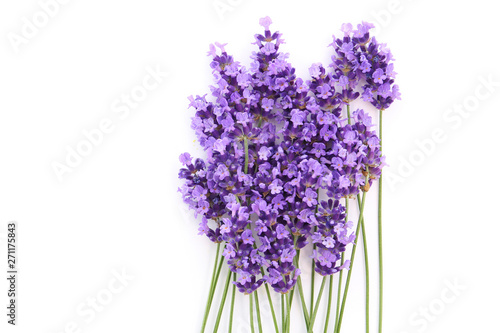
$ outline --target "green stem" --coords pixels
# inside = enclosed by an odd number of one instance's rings
[[[286,322],[285,322],[287,329],[287,331],[289,331],[290,323],[290,319],[291,311],[290,311],[294,293],[295,289],[295,285],[287,295],[287,311]]]
[[[270,292],[267,283],[264,284],[266,291],[267,297],[269,302],[273,320],[274,325],[276,333],[279,333],[279,329],[276,316]]]
[[[364,217],[362,216],[361,216],[361,230],[363,245],[364,252],[365,274],[365,281],[366,285],[365,287],[366,299],[365,303],[366,327],[366,333],[369,333],[369,300],[370,296],[369,285],[369,268],[368,253],[368,249],[366,239],[366,234],[364,221]],[[360,202],[359,193],[358,196],[358,206],[360,206]]]
[[[347,103],[347,114],[348,124],[351,124],[350,109],[350,105],[351,104]]]
[[[224,258],[221,254],[220,258],[214,283],[212,287],[212,294],[210,295],[209,306],[210,307],[213,302],[214,294],[215,296],[216,285],[219,279],[220,275],[224,260]]]
[[[343,269],[342,269],[339,274],[339,279],[337,295],[336,312],[335,322],[334,327],[334,332],[336,332],[338,324],[339,313],[340,309],[340,303],[342,288],[342,281]],[[341,255],[341,267],[344,263],[344,252],[342,252]]]
[[[226,282],[221,301],[214,329],[213,333],[215,333],[219,330],[218,329],[220,322],[221,317],[223,312],[224,306],[226,299],[229,286],[233,272],[229,272],[227,277]]]
[[[379,261],[379,319],[378,332],[381,333],[382,331],[382,325],[383,303],[383,263],[382,240],[382,172],[379,179],[378,200],[378,239]],[[379,129],[380,149],[381,154],[382,152],[382,111],[379,111]]]
[[[334,332],[338,331],[337,330],[338,322],[340,307],[340,301],[341,297],[342,285],[343,269],[342,269],[339,274],[339,279],[337,296],[336,311],[335,323],[334,328]],[[345,223],[347,224],[349,217],[349,199],[347,196],[345,199]],[[341,255],[341,267],[344,263],[344,252],[342,252]]]
[[[312,316],[314,305],[314,300],[315,282],[315,262],[316,261],[312,260],[311,273],[311,287],[310,306],[310,311],[309,318],[313,317]],[[316,248],[316,245],[313,246],[313,252]]]
[[[245,156],[244,173],[247,174],[248,172],[249,154],[248,149],[248,140],[246,136],[244,138],[244,148]]]
[[[229,324],[228,333],[231,333],[232,331],[233,318],[235,299],[236,289],[236,285],[233,283],[232,292],[231,306],[230,311],[230,315]],[[236,282],[236,274],[234,274],[233,277],[233,282],[235,282]]]
[[[287,295],[287,309],[286,326],[286,332],[289,333],[290,331],[290,322],[291,306],[291,302],[293,294],[290,291]]]
[[[324,333],[327,333],[330,319],[331,305],[332,301],[333,281],[333,275],[330,275],[329,280],[328,302],[327,311],[324,328]]]
[[[361,221],[363,214],[365,204],[366,192],[363,192],[361,207],[356,232],[355,244],[353,246],[351,254],[350,265],[350,269],[349,269],[344,290],[341,308],[336,332],[339,333],[341,328],[342,320],[346,302],[351,276],[352,274],[354,261],[356,252],[357,244],[359,238],[359,234],[361,227]],[[367,177],[365,181],[368,181]]]
[[[307,330],[309,327],[309,316],[305,299],[303,291],[302,281],[301,279],[301,275],[299,275],[297,279],[297,285],[299,290],[299,294],[303,311],[304,318]],[[300,251],[301,250],[297,250],[297,255],[295,259],[295,266],[299,269]]]
[[[262,325],[261,321],[260,308],[258,295],[257,290],[253,292],[255,300],[256,311],[257,313],[257,317],[259,332],[262,333]]]
[[[217,269],[216,278],[215,276],[214,290],[215,292],[215,286],[218,281],[221,271],[224,260],[224,257],[221,255],[218,268]],[[213,293],[212,296],[211,301],[212,303],[213,297]]]
[[[249,304],[250,312],[250,324],[251,332],[254,333],[255,333],[254,327],[253,304],[253,293],[249,295],[250,306]]]
[[[316,302],[316,306],[315,304],[313,315],[311,316],[310,323],[308,331],[308,333],[311,333],[313,330],[315,320],[322,296],[327,279],[326,278],[328,277],[324,276],[322,280],[322,282],[318,296]]]
[[[289,294],[288,302],[289,308],[290,310],[292,305],[295,289],[296,285],[294,285]],[[297,269],[299,268],[298,265],[298,259],[300,255],[300,250],[297,250],[296,255],[293,260],[293,263]],[[287,330],[289,331],[290,327],[289,329],[291,319],[290,317],[291,313],[292,312],[288,311],[286,322]],[[296,249],[297,237],[298,236],[294,236],[294,249]]]
[[[219,260],[219,256],[221,244],[219,242],[217,245],[217,250],[215,258],[210,287],[208,296],[202,325],[201,332],[203,333],[205,329],[206,326],[209,313],[216,284],[217,284],[216,278],[217,264]]]
[[[311,273],[311,290],[310,309],[310,313],[309,318],[312,318],[314,305],[314,299],[315,279],[315,262],[316,261],[312,260]],[[318,204],[316,206],[315,210],[315,214],[319,213],[318,212],[319,204],[319,188],[316,192],[318,200]],[[313,247],[313,251],[317,250],[316,249],[316,244],[314,244]],[[317,229],[317,227],[314,227],[314,233]]]
[[[283,294],[281,294],[281,305],[282,323],[282,333],[286,333],[285,316],[285,298],[284,300],[285,295]]]
[[[300,297],[303,310],[303,313],[306,326],[307,330],[309,327],[309,322],[310,320],[309,315],[306,304],[305,299],[303,292],[303,288],[301,278],[301,276],[299,276],[297,280],[297,282],[299,290],[299,295]]]

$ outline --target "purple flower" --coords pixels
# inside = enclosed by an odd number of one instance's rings
[[[357,163],[357,154],[353,152],[354,153],[349,153],[346,158],[344,162],[344,165],[351,167],[355,167]]]
[[[390,88],[390,84],[388,83],[384,83],[378,88],[377,93],[381,96],[385,98],[389,96],[391,92]]]
[[[244,125],[242,126],[247,126],[247,124],[251,122],[251,118],[250,118],[248,113],[242,112],[238,112],[237,114],[236,112],[236,117],[237,123]]]
[[[362,98],[365,102],[366,101],[370,102],[373,101],[373,97],[374,97],[372,92],[370,88],[367,88],[363,90]]]
[[[225,219],[225,220],[220,229],[220,233],[222,234],[226,234],[231,232],[232,223],[229,219]]]
[[[230,258],[234,258],[236,256],[236,252],[234,248],[231,244],[226,244],[226,246],[223,252],[223,256],[227,258],[226,259]]]
[[[179,159],[182,164],[186,166],[188,166],[192,164],[191,160],[193,159],[189,153],[184,153],[180,155]]]
[[[275,89],[280,91],[281,92],[285,90],[289,85],[285,78],[277,78],[275,84]]]
[[[386,78],[386,76],[381,68],[379,68],[375,70],[373,74],[373,79],[375,83],[383,84],[383,82]]]
[[[394,65],[395,64],[392,63],[388,64],[385,70],[386,72],[386,76],[392,78],[394,78],[395,77],[397,73],[394,70]]]
[[[344,32],[344,35],[347,36],[350,34],[353,28],[351,23],[343,23],[341,27],[341,31]]]
[[[282,210],[283,208],[286,203],[283,199],[283,195],[281,194],[279,194],[273,198],[272,202],[274,209],[278,210]]]
[[[344,133],[344,138],[343,142],[348,145],[353,145],[356,141],[356,133],[354,132],[355,131],[349,130]]]
[[[238,282],[241,284],[245,284],[249,282],[251,282],[251,275],[248,273],[242,270],[239,270],[238,273]]]
[[[228,141],[221,139],[217,139],[214,143],[213,149],[221,154],[224,154],[226,151],[226,142]]]
[[[271,284],[276,284],[281,281],[282,281],[283,278],[280,272],[277,270],[273,268],[271,268],[270,270],[269,268],[268,282]]]
[[[262,17],[259,21],[259,24],[265,28],[265,30],[269,30],[269,26],[272,24],[272,20],[267,16],[263,18]]]
[[[261,220],[257,220],[255,224],[258,235],[259,235],[266,232],[268,229],[266,225]]]
[[[274,105],[274,100],[266,98],[263,98],[262,103],[262,108],[267,112],[271,111],[273,109]]]
[[[196,185],[193,190],[191,195],[195,201],[205,200],[206,199],[207,189],[204,188],[198,185]]]
[[[332,94],[330,91],[331,87],[327,84],[320,85],[317,89],[318,92],[320,97],[324,99],[326,99],[330,96],[332,96]]]
[[[348,54],[348,53],[352,53],[353,51],[353,46],[352,42],[348,42],[350,43],[343,43],[341,47],[341,52]]]
[[[258,152],[259,159],[267,161],[270,156],[272,152],[270,148],[264,146],[260,148]]]
[[[366,73],[370,71],[371,69],[371,64],[366,60],[365,60],[360,64],[359,69],[363,72],[361,73]]]
[[[305,119],[305,114],[304,112],[297,109],[293,109],[291,113],[291,120],[293,124],[294,127],[296,127],[303,124],[303,122]]]
[[[199,231],[198,235],[208,234],[210,229],[209,228],[207,224],[207,220],[206,219],[202,219],[202,222],[200,223],[198,231]]]
[[[339,77],[339,85],[342,86],[347,86],[349,84],[349,80],[347,76],[343,75]]]
[[[322,156],[326,155],[325,149],[326,147],[324,143],[313,143],[313,149],[310,151],[317,157],[315,158],[319,158]]]
[[[281,181],[279,179],[275,179],[269,186],[269,188],[271,192],[271,194],[278,194],[282,191],[283,187],[281,186],[280,185]]]
[[[276,52],[275,47],[276,46],[272,43],[266,43],[261,49],[261,50],[265,55],[269,55],[274,53]]]
[[[328,237],[326,238],[322,241],[322,243],[323,245],[328,248],[333,248],[335,245],[335,241],[332,237]]]
[[[254,239],[252,235],[252,231],[249,229],[245,229],[247,230],[244,230],[241,236],[244,245],[245,244],[252,244],[254,243]]]
[[[219,48],[223,54],[225,51],[225,45],[226,47],[227,43],[222,44],[217,42],[215,42],[215,46]]]
[[[315,78],[319,78],[319,77],[321,74],[321,64],[317,63],[315,63],[309,68],[309,72],[311,76],[311,77]]]
[[[351,183],[350,179],[345,175],[341,175],[339,179],[339,188],[347,188]]]
[[[307,188],[305,192],[305,196],[304,196],[303,200],[307,205],[309,207],[313,206],[317,204],[317,199],[316,201],[317,195],[317,193],[313,190],[311,188]]]
[[[281,261],[284,262],[293,262],[294,256],[295,258],[296,253],[295,249],[291,249],[287,248],[288,249],[283,250],[281,257]]]
[[[396,99],[400,100],[401,99],[401,95],[399,91],[399,87],[398,85],[394,85],[392,89],[392,98],[395,100]]]
[[[331,163],[335,170],[341,170],[342,168],[344,163],[342,159],[338,157],[333,157],[331,161]]]
[[[276,230],[276,235],[277,239],[283,239],[287,237],[289,233],[288,232],[285,227],[281,224],[278,224]]]
[[[224,180],[225,178],[230,176],[229,170],[228,169],[226,165],[222,164],[220,164],[217,168],[216,173],[215,171],[214,176],[218,177],[219,180]]]

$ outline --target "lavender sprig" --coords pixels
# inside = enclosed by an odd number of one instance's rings
[[[314,306],[311,298],[310,315],[306,310],[301,287],[298,259],[300,250],[309,244],[314,246],[312,258],[314,271],[324,277],[321,291],[325,286],[326,278],[348,267],[353,261],[343,261],[343,252],[358,237],[351,232],[352,224],[346,217],[346,209],[340,202],[341,198],[349,199],[363,193],[362,207],[366,193],[381,174],[385,159],[381,152],[381,141],[373,129],[371,117],[363,110],[359,109],[350,114],[349,104],[360,96],[382,111],[400,96],[394,78],[391,52],[369,35],[370,24],[362,23],[354,31],[350,24],[343,25],[344,38],[333,40],[334,53],[329,71],[319,63],[310,68],[310,78],[306,80],[296,77],[295,70],[288,60],[288,55],[279,50],[284,42],[281,33],[270,31],[271,19],[265,18],[260,21],[265,33],[255,35],[256,50],[251,57],[253,61],[248,69],[226,52],[225,44],[210,45],[209,53],[214,83],[210,88],[212,94],[188,98],[196,111],[191,126],[207,156],[194,159],[186,152],[179,159],[184,166],[178,174],[184,182],[180,189],[185,203],[201,217],[199,232],[218,245],[225,243],[223,256],[236,280],[231,283],[242,293],[251,295],[249,300],[259,302],[255,291],[264,284],[272,307],[268,286],[287,296],[285,325],[289,325],[289,312],[295,286],[298,280],[306,325],[311,330],[319,304],[320,296]],[[338,319],[339,330],[347,292],[347,286]],[[356,230],[364,226],[362,209]],[[344,104],[348,111],[346,119],[341,115]],[[329,310],[331,301],[331,281],[330,277]],[[272,309],[276,331],[277,323]]]

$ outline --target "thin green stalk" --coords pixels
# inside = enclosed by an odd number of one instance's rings
[[[291,304],[292,294],[290,291],[287,295],[287,309],[286,326],[286,332],[289,333],[290,331],[290,322],[291,308]]]
[[[303,288],[301,278],[301,276],[299,276],[297,280],[297,284],[299,289],[299,295],[300,297],[303,310],[303,313],[306,326],[307,330],[309,327],[309,323],[310,319],[306,304],[305,299],[303,292]]]
[[[267,283],[264,284],[266,291],[267,297],[269,302],[273,320],[274,325],[276,333],[279,333],[279,329],[277,321],[273,304],[271,296],[268,285]]]
[[[217,245],[217,250],[215,258],[210,287],[208,295],[207,300],[204,316],[202,324],[201,332],[203,333],[205,329],[206,326],[209,313],[215,288],[217,281],[215,280],[216,278],[217,264],[219,260],[219,256],[221,244],[219,242]]]
[[[311,318],[313,313],[314,304],[314,300],[315,282],[315,262],[314,260],[310,260],[312,261],[311,272],[311,287],[310,306],[310,310],[309,318]],[[314,243],[313,250],[313,252],[316,248],[316,245]]]
[[[258,295],[257,290],[252,294],[254,294],[256,310],[257,314],[257,318],[258,324],[259,332],[262,333],[262,325],[261,321],[260,308]]]
[[[368,249],[366,243],[366,234],[365,229],[364,222],[362,219],[361,226],[362,230],[361,230],[363,237],[363,243],[365,258],[365,272],[366,280],[365,278],[366,286],[366,306],[365,304],[366,310],[366,333],[369,333],[369,301],[370,297],[369,278],[369,274],[368,253]]]
[[[224,261],[224,257],[222,254],[220,257],[219,264],[218,266],[216,275],[214,285],[214,292],[215,290],[215,286],[218,281],[221,271]],[[212,300],[213,298],[213,293],[212,295]]]
[[[283,294],[281,294],[281,305],[282,323],[282,333],[286,333],[285,316],[285,298],[284,300],[285,295]]]
[[[378,200],[378,239],[379,261],[379,319],[378,332],[381,333],[382,331],[382,325],[383,303],[383,262],[382,239],[382,172],[379,179]],[[380,148],[380,152],[382,152],[382,111],[379,111],[379,130]]]
[[[363,192],[362,200],[358,222],[356,230],[356,242],[353,246],[351,254],[350,265],[350,269],[349,269],[344,290],[341,308],[339,316],[337,328],[336,332],[339,333],[341,328],[342,320],[346,302],[351,276],[352,274],[354,261],[356,252],[357,244],[359,238],[359,234],[361,227],[361,220],[363,216],[364,208],[365,204],[366,192]]]
[[[316,305],[315,305],[313,314],[311,317],[308,333],[311,333],[313,330],[315,320],[320,303],[323,293],[327,278],[325,275],[322,280],[322,282],[318,296],[316,301]]]
[[[216,286],[218,282],[223,264],[224,260],[224,258],[221,254],[220,258],[214,283],[212,287],[212,295],[211,293],[209,303],[210,303],[209,307],[213,303],[213,299],[215,294]]]
[[[350,105],[351,104],[347,103],[347,114],[348,124],[351,124],[350,109]]]
[[[232,331],[233,318],[235,299],[236,289],[236,285],[233,283],[232,292],[231,306],[230,311],[230,315],[229,324],[228,333],[231,333]],[[236,274],[233,274],[233,282],[235,282],[236,282]]]
[[[288,304],[290,310],[292,305],[295,289],[296,285],[294,285],[294,287],[290,290],[288,299]],[[289,329],[291,318],[290,319],[291,313],[289,309],[286,319],[286,324],[288,332],[289,330]],[[298,269],[298,258],[300,254],[300,249],[299,251],[298,249],[297,254],[294,258],[293,262],[296,268]],[[294,248],[296,248],[297,238],[297,236],[294,236]]]
[[[288,332],[290,329],[290,323],[291,317],[290,319],[291,311],[290,311],[295,289],[295,286],[294,286],[287,295],[287,311],[286,322],[285,322]]]
[[[315,282],[315,262],[316,261],[312,260],[311,273],[311,290],[310,309],[310,313],[309,318],[312,318],[314,306]],[[319,212],[318,211],[319,203],[319,188],[316,192],[318,200],[318,203],[315,208],[315,213]],[[316,244],[314,244],[313,247],[313,251],[317,250],[316,249]],[[316,231],[318,227],[314,227],[314,231]]]
[[[249,299],[250,305],[249,303],[250,311],[250,324],[251,332],[254,333],[255,333],[254,326],[253,306],[253,293],[252,293],[250,294],[249,295]]]
[[[245,156],[244,173],[247,174],[248,172],[249,157],[248,146],[248,141],[247,137],[244,137],[244,148]]]
[[[330,319],[331,306],[333,293],[333,275],[330,275],[329,280],[328,302],[327,311],[324,328],[324,333],[327,333]]]
[[[339,274],[339,279],[337,295],[336,312],[334,328],[334,332],[336,332],[338,324],[339,313],[340,309],[340,303],[342,288],[342,281],[343,269],[342,269]],[[341,267],[344,263],[344,252],[342,252],[341,255]]]
[[[302,281],[301,279],[301,275],[299,275],[297,279],[297,285],[299,290],[299,294],[303,311],[304,318],[307,330],[309,327],[309,314],[307,308],[303,291]],[[301,250],[297,250],[297,255],[295,259],[295,266],[299,269],[300,251]]]
[[[233,272],[229,272],[227,277],[226,282],[221,301],[219,308],[219,309],[213,333],[215,333],[219,330],[218,329],[223,311],[226,299],[229,286]]]
[[[339,274],[339,279],[337,296],[336,311],[334,330],[334,332],[336,332],[338,324],[339,313],[340,309],[340,301],[341,297],[342,285],[343,269],[342,269]],[[345,223],[347,223],[349,219],[349,199],[347,196],[345,199]],[[341,255],[341,267],[344,263],[344,252],[342,252]]]
[[[369,285],[369,268],[368,253],[368,249],[366,239],[366,234],[364,221],[364,217],[362,215],[361,217],[361,230],[363,245],[364,252],[365,274],[365,282],[366,284],[365,289],[366,299],[365,304],[366,326],[366,333],[369,333],[369,300],[370,296]],[[360,206],[360,199],[358,194],[358,206]]]

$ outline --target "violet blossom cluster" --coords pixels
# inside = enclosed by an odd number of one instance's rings
[[[339,265],[340,254],[355,240],[351,222],[346,222],[345,209],[339,199],[353,197],[361,191],[368,191],[371,183],[379,177],[385,160],[380,151],[380,140],[372,129],[371,117],[364,110],[356,110],[347,118],[342,117],[342,108],[361,95],[381,110],[400,96],[394,83],[390,52],[368,36],[369,24],[363,23],[354,31],[350,25],[342,26],[346,37],[334,41],[335,53],[329,72],[320,64],[314,64],[310,69],[311,78],[305,81],[295,76],[295,70],[288,61],[288,54],[281,52],[279,47],[284,43],[281,33],[270,31],[271,20],[267,17],[260,20],[265,33],[255,35],[256,51],[251,55],[252,62],[248,70],[225,51],[225,44],[211,45],[208,54],[212,59],[211,66],[214,79],[210,97],[202,96],[190,97],[190,106],[196,110],[191,126],[207,155],[206,159],[194,159],[186,152],[179,159],[184,166],[178,176],[185,181],[180,190],[184,200],[201,218],[199,232],[215,243],[225,243],[223,254],[231,271],[237,274],[236,286],[243,293],[251,293],[264,283],[269,284],[276,292],[287,293],[295,284],[300,273],[298,266],[298,252],[308,244],[316,244],[312,257],[316,264],[315,271],[322,275],[331,275],[348,266],[349,262]],[[385,85],[389,85],[389,94]]]
[[[360,82],[363,82],[361,89],[362,93],[362,99],[371,103],[379,110],[387,109],[396,99],[400,99],[399,86],[394,84],[394,79],[397,73],[394,71],[393,56],[385,43],[379,44],[375,37],[371,37],[369,33],[370,29],[374,28],[373,24],[363,22],[354,29],[351,23],[343,24],[341,29],[344,34],[343,39],[333,37],[334,41],[331,45],[335,48],[335,52],[332,58],[332,66],[337,75],[344,75],[347,79],[344,78],[344,83],[348,84],[348,90],[352,91]],[[346,94],[348,99],[355,97],[351,95]]]

